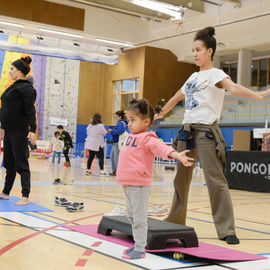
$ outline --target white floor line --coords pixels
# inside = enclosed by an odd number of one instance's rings
[[[95,180],[97,181],[91,179],[91,182],[87,181],[80,181],[74,180],[74,182],[70,185],[75,186],[82,186],[80,185],[89,186],[118,186],[120,185],[115,182],[107,182],[100,180]],[[44,180],[40,181],[33,181],[31,182],[31,186],[53,186],[53,180]],[[161,182],[152,182],[152,186],[159,187],[169,187],[173,186],[173,183],[169,182],[165,182],[159,181]],[[191,182],[191,186],[204,186],[204,184],[202,183],[193,182],[192,184]],[[21,183],[18,181],[17,180],[14,184],[14,186],[21,186]],[[4,185],[4,181],[0,181],[0,185]]]
[[[224,263],[220,264],[220,266],[216,265],[208,265],[204,263],[183,263],[148,253],[145,259],[129,261],[131,264],[151,270],[167,270],[188,267],[189,270],[196,270],[200,269],[215,270],[220,270],[225,268],[221,266],[232,267],[233,269],[244,270],[248,269],[257,270],[262,270],[270,267],[270,255],[263,255],[269,259],[263,260],[242,262]],[[92,249],[115,258],[121,260],[122,253],[125,248],[123,246],[104,240],[73,231],[60,227],[56,229],[45,232],[45,233],[81,246]],[[38,228],[38,230],[43,230],[54,226],[58,224],[40,218],[18,212],[0,212],[0,217],[20,224],[32,228]],[[101,246],[95,247],[91,246],[96,242],[102,242]]]
[[[122,260],[122,254],[125,247],[111,242],[90,236],[77,232],[72,231],[64,228],[57,228],[57,230],[51,230],[44,233],[51,235],[64,240],[77,244],[86,248],[92,249],[115,258]],[[148,253],[145,259],[139,260],[132,260],[128,262],[139,267],[142,267],[151,270],[167,270],[186,267],[189,266],[189,267],[201,265],[206,265],[203,263],[183,263],[176,261],[168,259],[155,255]],[[46,229],[58,224],[22,213],[16,212],[0,212],[0,216],[6,219],[23,225],[32,228],[39,228],[39,230]],[[91,246],[96,242],[102,242],[101,246],[95,247]]]

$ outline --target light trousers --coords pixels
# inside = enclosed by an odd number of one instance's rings
[[[112,172],[116,172],[117,170],[119,155],[119,150],[118,143],[113,143],[112,145],[111,156],[110,154],[111,166]]]
[[[151,187],[147,186],[127,186],[123,186],[125,196],[126,204],[126,208],[127,216],[131,223],[132,227],[133,236],[135,243],[135,250],[137,251],[144,252],[147,243],[148,221],[147,223],[148,215],[148,208],[149,198],[151,190]]]

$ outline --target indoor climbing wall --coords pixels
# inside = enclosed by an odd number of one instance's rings
[[[59,124],[61,124],[61,121],[67,120],[68,124],[64,129],[68,131],[71,136],[73,141],[76,141],[77,110],[78,96],[78,92],[79,72],[80,62],[76,60],[72,60],[59,58],[47,57],[46,66],[46,72],[45,85],[44,100],[43,123],[42,139],[52,139],[56,130],[56,124],[52,125],[50,118],[54,118],[59,119]]]

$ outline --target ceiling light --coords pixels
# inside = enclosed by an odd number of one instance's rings
[[[155,8],[157,7],[165,9],[171,9],[169,10],[179,11],[181,10],[181,6],[178,6],[166,3],[153,0],[125,0],[127,1],[137,5],[143,6],[146,5],[151,7],[151,10],[153,6]]]
[[[77,38],[82,38],[82,36],[77,34],[70,33],[58,31],[48,29],[44,28],[39,28],[39,30],[45,32],[55,34],[63,35]]]
[[[141,6],[145,8],[151,9],[156,11],[172,16],[170,17],[175,17],[179,18],[179,17],[181,14],[182,7],[168,4],[161,2],[150,0],[125,0],[133,4]]]
[[[23,28],[25,26],[21,24],[7,22],[1,21],[0,20],[0,24],[7,25],[7,26],[11,26]]]
[[[96,41],[100,41],[101,42],[113,44],[117,45],[121,45],[127,47],[134,47],[134,45],[129,43],[115,41],[109,40],[104,39],[96,38]]]

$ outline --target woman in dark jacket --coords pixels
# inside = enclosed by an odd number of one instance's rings
[[[24,205],[29,203],[30,185],[30,170],[27,156],[28,150],[28,142],[34,145],[36,140],[36,112],[34,104],[36,97],[36,91],[28,80],[26,80],[26,76],[30,71],[31,58],[28,56],[17,60],[12,63],[9,74],[14,83],[4,91],[1,97],[1,106],[0,115],[1,125],[0,134],[1,138],[4,138],[4,166],[6,169],[6,173],[4,189],[0,195],[0,199],[9,199],[9,195],[14,183],[17,171],[21,175],[22,194],[22,199],[15,204],[18,205]]]

